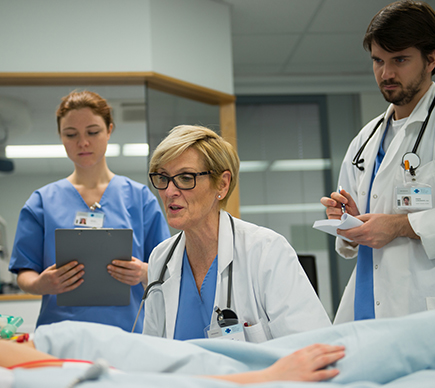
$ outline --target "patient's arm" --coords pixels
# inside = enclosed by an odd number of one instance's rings
[[[248,384],[275,381],[320,381],[330,379],[336,376],[340,372],[336,369],[323,369],[327,366],[344,357],[344,346],[334,346],[330,345],[314,344],[297,351],[287,356],[280,359],[268,368],[262,370],[229,375],[215,376],[203,376],[230,381],[241,384]]]
[[[268,368],[258,371],[218,376],[201,376],[203,377],[220,379],[242,384],[267,382],[272,381],[320,381],[332,378],[339,373],[337,369],[322,369],[327,366],[344,357],[344,346],[338,346],[314,344],[304,348],[280,359]],[[15,342],[4,340],[0,340],[0,367],[11,367],[30,362],[29,366],[60,366],[63,361],[56,358],[43,352],[36,350],[32,341],[24,344],[19,344]],[[47,361],[41,364],[37,363],[42,360]]]
[[[10,367],[15,365],[34,361],[47,360],[56,360],[56,358],[52,356],[37,350],[35,348],[32,341],[22,344],[6,340],[0,340],[0,367]]]

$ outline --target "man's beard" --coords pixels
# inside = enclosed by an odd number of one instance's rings
[[[404,88],[402,84],[391,81],[383,81],[380,86],[381,93],[382,93],[386,101],[393,104],[398,106],[402,106],[407,104],[412,101],[415,96],[420,92],[422,84],[423,84],[427,75],[424,68],[418,79],[414,80],[408,87]],[[382,87],[388,85],[398,85],[403,88],[400,90],[395,90],[390,92],[383,89]]]

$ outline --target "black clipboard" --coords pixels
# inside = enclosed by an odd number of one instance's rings
[[[55,229],[56,262],[57,268],[71,261],[76,260],[84,265],[84,282],[74,290],[57,295],[57,306],[124,306],[130,304],[130,286],[115,279],[107,273],[107,266],[113,259],[130,261],[132,256],[132,241],[133,235],[131,229],[91,229],[78,228],[74,229]]]

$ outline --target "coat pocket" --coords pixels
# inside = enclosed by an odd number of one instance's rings
[[[262,322],[261,321],[251,326],[244,326],[244,331],[246,339],[249,342],[255,343],[259,343],[267,341],[268,339],[265,332]]]

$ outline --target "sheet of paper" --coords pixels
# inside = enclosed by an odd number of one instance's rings
[[[320,220],[314,222],[313,227],[314,228],[327,233],[341,238],[347,241],[351,242],[353,241],[342,236],[337,235],[337,229],[349,229],[360,226],[364,223],[358,219],[347,213],[344,213],[340,220],[336,219]]]

